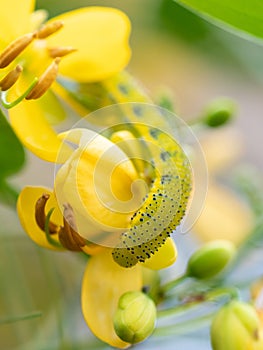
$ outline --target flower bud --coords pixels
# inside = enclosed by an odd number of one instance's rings
[[[213,350],[246,350],[250,349],[252,350],[261,349],[262,341],[259,336],[260,322],[256,310],[250,305],[244,302],[236,301],[232,301],[221,309],[216,315],[212,323],[211,330],[211,341]]]
[[[213,277],[222,271],[233,257],[235,253],[235,247],[233,243],[227,240],[216,240],[205,244],[192,255],[188,262],[187,270],[186,272],[189,277],[193,277],[199,279],[205,279]]]
[[[229,99],[225,98],[220,98],[213,101],[208,105],[204,114],[203,121],[204,123],[210,127],[218,127],[222,125],[227,123],[232,117],[234,113],[235,109],[235,105],[233,101]]]
[[[153,331],[155,326],[156,316],[156,308],[154,302],[148,296],[141,292],[128,292],[123,294],[119,300],[118,308],[114,316],[114,327],[115,331],[120,338],[126,342],[133,344],[140,342],[147,338]]]

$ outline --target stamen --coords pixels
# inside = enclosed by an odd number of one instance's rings
[[[7,74],[0,82],[0,87],[2,91],[5,91],[12,87],[16,82],[18,79],[20,75],[23,70],[23,67],[19,65],[17,65],[14,69]]]
[[[8,66],[27,46],[31,43],[36,36],[36,34],[34,33],[30,33],[22,36],[10,43],[0,55],[0,68],[4,68]]]
[[[2,91],[1,95],[0,93],[0,98],[1,102],[6,109],[9,109],[14,107],[24,99],[33,89],[36,85],[38,81],[38,78],[34,78],[34,79],[26,90],[16,99],[12,101],[8,101],[7,99],[7,95],[8,91]]]
[[[61,29],[63,26],[63,22],[61,21],[55,21],[53,22],[48,24],[42,27],[36,34],[38,39],[44,39],[49,36]]]
[[[62,57],[71,53],[75,51],[76,51],[76,49],[72,47],[56,47],[52,48],[48,48],[49,54],[52,58],[61,57]]]
[[[35,86],[31,91],[26,97],[27,100],[40,98],[49,88],[51,85],[55,80],[57,76],[58,70],[58,65],[60,61],[60,58],[56,58],[50,65],[42,75]]]
[[[85,239],[80,236],[76,231],[76,224],[75,222],[73,210],[70,204],[64,204],[64,215],[63,213],[64,221],[64,226],[60,229],[59,234],[59,239],[63,246],[69,250],[74,251],[82,251],[81,247],[85,246],[87,244],[86,243]]]
[[[45,232],[45,226],[46,220],[45,209],[46,203],[48,200],[50,196],[49,194],[43,194],[37,201],[35,207],[35,217],[37,224],[41,230]],[[50,221],[49,222],[49,230],[50,234],[53,234],[58,232],[59,228],[57,225]]]

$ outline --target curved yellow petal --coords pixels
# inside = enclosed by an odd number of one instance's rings
[[[60,134],[68,142],[79,144],[79,146],[68,160],[59,170],[56,175],[55,188],[56,195],[60,204],[66,203],[70,203],[75,210],[75,216],[79,234],[88,240],[105,246],[112,247],[116,245],[120,235],[128,226],[130,218],[133,213],[141,204],[141,200],[145,194],[145,188],[139,180],[138,175],[132,163],[121,149],[109,140],[91,130],[85,129],[74,129],[66,133]]]
[[[49,194],[50,197],[46,205],[46,214],[52,208],[56,208],[52,214],[51,219],[54,223],[58,225],[62,225],[63,221],[62,215],[57,205],[57,202],[53,193],[49,189],[41,187],[25,187],[21,192],[18,199],[17,204],[17,210],[20,221],[22,226],[28,235],[34,242],[43,247],[54,250],[59,250],[63,249],[57,248],[52,245],[47,241],[45,233],[40,229],[35,220],[35,205],[38,199],[45,193]],[[58,242],[58,236],[59,235],[55,234],[51,237]]]
[[[37,156],[47,161],[56,162],[58,153],[60,151],[60,159],[62,159],[61,155],[64,154],[64,161],[68,158],[71,153],[69,147],[65,146],[61,140],[57,136],[57,135],[46,120],[45,114],[45,110],[42,109],[42,104],[37,101],[23,101],[13,108],[9,110],[10,121],[15,132],[18,137],[24,145],[28,149]],[[63,152],[60,150],[63,146]]]
[[[138,266],[128,269],[126,269],[121,267],[113,261],[110,248],[103,253],[92,257],[91,257],[87,265],[83,280],[82,291],[82,309],[85,320],[91,330],[98,338],[114,347],[121,348],[125,348],[130,345],[122,341],[115,333],[113,325],[113,316],[117,308],[118,301],[121,295],[128,291],[140,291],[142,287],[142,269]]]
[[[159,270],[170,266],[176,261],[177,257],[177,249],[173,239],[170,237],[168,238],[167,238],[165,243],[159,248],[159,250],[143,263],[139,263],[144,267],[145,267],[149,268],[153,270]]]
[[[35,4],[35,0],[7,0],[9,1],[4,0],[0,0],[0,24],[1,22],[0,40],[4,43],[8,43],[16,38],[16,37],[26,33],[26,32],[30,30],[30,15],[34,8]]]
[[[71,46],[78,50],[67,56],[61,61],[59,70],[61,74],[65,76],[81,82],[90,82],[102,80],[122,70],[128,63],[130,56],[130,49],[128,44],[128,40],[130,31],[130,24],[129,20],[125,14],[119,10],[111,8],[101,7],[91,7],[80,9],[66,13],[54,18],[50,21],[62,20],[65,26],[58,32],[47,38],[48,47]]]

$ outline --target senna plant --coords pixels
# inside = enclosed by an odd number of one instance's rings
[[[225,238],[216,239],[197,248],[190,256],[182,273],[177,277],[169,275],[167,282],[162,279],[162,270],[176,264],[178,254],[174,239],[176,234],[190,231],[202,208],[206,192],[206,166],[198,140],[192,130],[199,134],[222,127],[230,121],[235,111],[233,102],[227,99],[214,100],[197,119],[192,121],[191,128],[160,104],[155,104],[142,87],[125,69],[130,57],[129,37],[130,21],[122,11],[105,7],[85,7],[66,13],[47,21],[45,11],[33,11],[35,1],[12,0],[7,4],[0,0],[4,20],[0,39],[1,135],[1,164],[0,185],[1,201],[15,209],[23,229],[38,246],[33,254],[34,260],[40,262],[39,275],[44,275],[44,281],[33,273],[30,284],[39,281],[48,310],[25,310],[6,300],[11,285],[12,293],[18,288],[4,267],[0,270],[3,282],[1,309],[6,310],[0,316],[0,326],[9,338],[17,324],[29,322],[27,331],[18,333],[17,342],[28,348],[70,348],[70,343],[79,349],[90,346],[73,340],[79,328],[72,331],[65,323],[74,313],[72,308],[66,317],[61,302],[67,303],[79,293],[81,297],[81,309],[86,323],[94,335],[104,343],[116,348],[125,348],[150,338],[190,332],[208,323],[211,330],[211,345],[214,350],[263,349],[263,326],[262,282],[258,275],[248,281],[243,278],[235,280],[240,265],[256,244],[262,244],[262,225],[263,191],[247,173],[234,184],[246,198],[254,214],[253,225],[238,245]],[[27,185],[19,192],[10,185],[9,177],[20,171],[24,163],[24,147],[36,156],[54,167],[54,188]],[[39,335],[42,320],[50,325],[55,314],[59,343],[45,344]],[[66,118],[64,103],[70,105],[79,121],[68,129],[58,132],[54,126]],[[192,6],[222,19],[222,13],[228,14],[228,4],[221,3],[218,13],[210,2],[205,8],[193,2]],[[7,250],[19,263],[19,252],[4,235],[2,256],[8,257]],[[254,35],[261,36],[242,21],[231,15],[224,20]],[[81,290],[74,290],[64,270],[82,280]],[[251,295],[245,298],[241,292],[250,285]],[[231,201],[219,191],[225,207]],[[66,267],[60,265],[56,252],[60,252]],[[173,103],[165,95],[165,105],[171,107]],[[254,10],[249,6],[246,11],[254,18]],[[2,336],[4,348],[11,344]],[[2,149],[10,149],[10,158]],[[66,337],[63,331],[63,327],[69,328]],[[13,261],[10,270],[17,271]],[[94,33],[95,37],[87,37],[86,33]],[[35,305],[43,305],[39,299]],[[25,283],[21,277],[19,283]]]

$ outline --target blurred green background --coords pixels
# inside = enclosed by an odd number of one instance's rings
[[[169,89],[178,115],[189,121],[199,116],[207,102],[219,96],[226,96],[234,99],[238,106],[238,114],[232,125],[241,135],[244,142],[243,159],[256,165],[259,172],[263,170],[263,160],[261,148],[263,124],[263,61],[263,47],[244,40],[213,26],[182,8],[171,0],[103,0],[99,1],[79,0],[64,1],[52,0],[38,0],[36,8],[46,8],[51,16],[79,7],[98,5],[116,7],[127,13],[132,23],[131,45],[133,53],[128,69],[145,86],[157,102],[161,90]],[[12,316],[41,311],[43,315],[30,320],[21,321],[0,326],[0,348],[6,350],[27,350],[84,349],[109,348],[98,341],[90,334],[82,319],[80,305],[80,294],[81,278],[85,265],[83,261],[68,254],[55,255],[40,249],[30,242],[22,231],[15,213],[6,207],[1,206],[0,251],[0,274],[1,278],[0,291],[0,310],[6,315]],[[54,167],[27,153],[27,164],[22,172],[12,178],[11,182],[19,188],[27,184],[52,186]],[[177,346],[184,346],[188,349],[210,349],[208,334],[205,332],[177,339]],[[174,340],[168,339],[164,342],[154,339],[138,346],[138,349],[152,349],[160,347],[167,349],[174,349]],[[185,240],[191,246],[190,238],[186,236]]]

